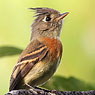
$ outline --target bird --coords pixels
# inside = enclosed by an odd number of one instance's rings
[[[11,75],[10,82],[9,91],[23,89],[29,89],[29,87],[36,87],[42,85],[51,78],[56,71],[61,61],[63,48],[62,43],[60,39],[60,38],[62,27],[64,17],[65,17],[70,13],[68,12],[62,13],[62,14],[58,11],[54,9],[50,8],[41,7],[37,8],[29,8],[34,11],[35,11],[35,16],[33,17],[36,17],[34,21],[31,26],[32,28],[31,37],[29,45],[26,48],[21,54],[15,66]]]

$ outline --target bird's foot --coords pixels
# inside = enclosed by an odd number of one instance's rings
[[[58,91],[54,90],[51,90],[52,93],[56,93]]]

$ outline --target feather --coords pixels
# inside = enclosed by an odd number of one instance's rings
[[[34,17],[46,14],[50,15],[48,14],[54,14],[52,13],[56,14],[60,13],[59,12],[53,9],[47,8],[28,8],[34,10],[36,14]]]
[[[43,59],[47,54],[48,52],[48,50],[46,46],[40,43],[41,44],[36,47],[36,48],[29,52],[24,53],[24,57],[23,55],[18,62],[19,62],[17,67],[16,65],[15,67],[12,74],[10,82],[10,86],[9,90],[11,91],[12,90],[17,89],[17,88],[19,84],[27,74],[33,67],[33,66]],[[28,51],[27,48],[26,50]],[[31,42],[30,44],[32,44]],[[19,65],[20,64],[22,65]]]

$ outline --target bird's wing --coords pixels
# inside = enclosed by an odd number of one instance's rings
[[[37,39],[35,42],[35,40],[31,42],[28,46],[22,53],[18,61],[18,62],[15,67],[11,76],[10,85],[9,91],[10,89],[10,91],[15,89],[16,87],[25,76],[32,68],[32,67],[40,61],[47,55],[48,51],[47,46],[42,43],[40,43]]]

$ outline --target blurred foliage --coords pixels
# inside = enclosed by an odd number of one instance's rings
[[[22,51],[23,50],[16,47],[10,46],[1,46],[0,49],[0,57],[11,56],[19,54],[21,54]]]
[[[61,76],[53,76],[55,77],[51,78],[51,80],[50,80],[43,85],[42,87],[49,89],[52,89],[50,90],[55,89],[65,91],[82,91],[91,90],[95,90],[95,84],[93,84],[87,83],[83,81],[73,77],[66,78]]]

